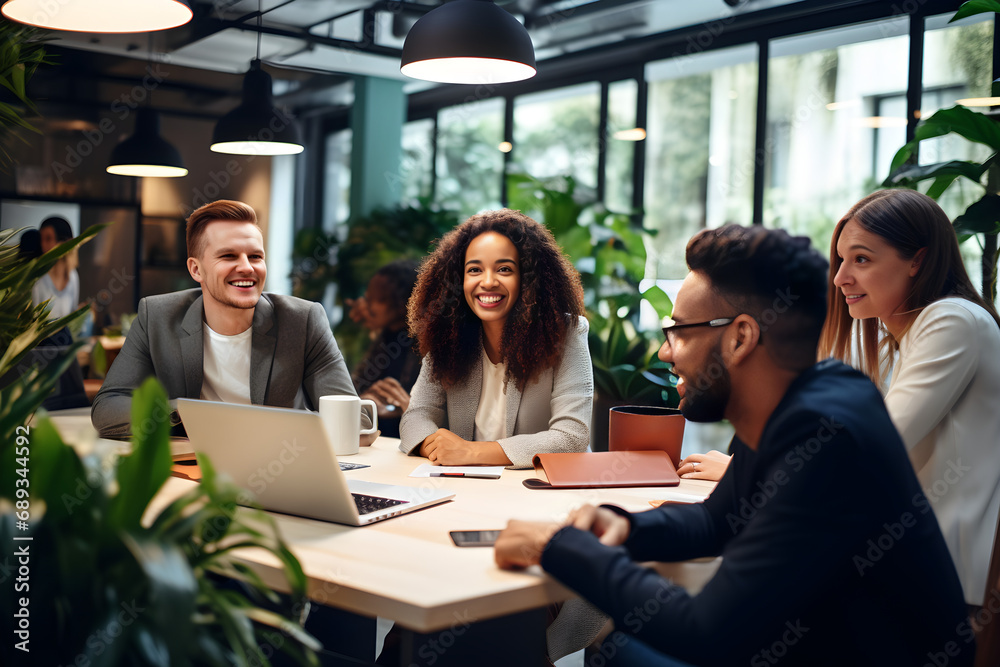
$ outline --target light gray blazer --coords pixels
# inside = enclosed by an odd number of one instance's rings
[[[587,342],[588,322],[580,316],[577,330],[568,334],[564,351],[556,366],[545,370],[521,392],[512,381],[506,384],[506,437],[498,441],[515,468],[531,468],[533,455],[540,452],[584,452],[589,444],[594,387],[592,367]],[[400,428],[401,439],[400,450],[408,454],[417,453],[423,440],[440,428],[447,428],[463,439],[474,440],[474,423],[481,395],[483,370],[481,355],[464,381],[446,390],[431,376],[432,359],[427,355],[412,391],[409,407],[402,417]]]
[[[156,376],[164,386],[174,408],[178,397],[200,398],[203,379],[203,298],[200,288],[144,298],[139,302],[138,315],[92,406],[92,422],[102,437],[128,436],[132,393],[148,376]],[[264,293],[254,309],[250,386],[251,404],[317,410],[320,396],[333,394],[356,395],[346,364],[333,336],[322,304],[282,295]],[[171,415],[172,423],[180,422],[175,412]],[[363,415],[362,422],[370,426],[369,416]]]

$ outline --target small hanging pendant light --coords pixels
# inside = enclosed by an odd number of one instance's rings
[[[243,92],[241,104],[220,119],[214,129],[211,150],[218,153],[252,155],[280,155],[297,154],[305,150],[299,125],[293,119],[274,106],[271,76],[262,69],[260,60],[262,3],[258,0],[256,57],[252,62],[243,82]]]
[[[133,135],[121,142],[113,149],[106,171],[111,174],[144,177],[181,177],[187,175],[188,171],[184,166],[180,153],[176,148],[161,137],[159,112],[144,106],[136,110],[135,130]]]
[[[300,128],[294,120],[275,107],[273,101],[271,76],[261,68],[261,61],[254,58],[243,82],[243,95],[241,104],[220,119],[214,128],[211,150],[218,153],[253,155],[274,155],[297,154],[304,150]]]

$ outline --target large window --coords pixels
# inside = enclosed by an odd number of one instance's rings
[[[606,160],[605,165],[605,195],[604,202],[609,210],[616,212],[633,212],[633,183],[634,159],[636,143],[645,139],[645,128],[637,127],[637,108],[638,82],[633,79],[611,83],[608,88],[608,104],[607,135],[605,139]]]
[[[687,272],[684,255],[687,239],[701,228],[718,226],[727,222],[751,224],[754,163],[754,131],[756,119],[757,46],[747,46],[651,63],[647,66],[648,96],[645,180],[645,226],[657,230],[647,270],[648,279],[682,279]]]
[[[499,208],[501,203],[501,175],[503,171],[503,154],[500,150],[503,134],[504,102],[503,98],[495,98],[442,109],[438,116],[437,178],[435,199],[443,206],[459,211],[463,217],[484,210]]]
[[[352,129],[346,129],[326,135],[325,148],[323,214],[323,226],[327,229],[334,229],[337,225],[346,221],[350,215],[351,167],[352,143]]]
[[[434,119],[424,119],[405,123],[402,132],[402,158],[400,172],[401,180],[401,199],[405,204],[419,197],[432,197],[433,169]]]
[[[765,224],[808,236],[823,253],[828,250],[833,227],[854,202],[873,190],[888,175],[880,171],[887,158],[905,141],[906,111],[905,98],[908,70],[908,18],[904,17],[775,40],[770,43],[768,82],[767,163],[765,190]]]
[[[989,97],[993,71],[992,54],[994,26],[991,15],[975,16],[955,24],[947,24],[950,15],[928,18],[926,25],[923,71],[923,95],[921,113],[924,118],[940,109],[955,106],[960,99]],[[986,146],[970,142],[954,134],[920,142],[919,158],[921,165],[951,160],[969,160],[981,162],[991,154]],[[965,179],[957,179],[938,201],[953,220],[971,204],[983,196],[985,190]],[[981,236],[977,235],[961,245],[962,254],[971,279],[978,289],[982,286],[981,261],[982,254]],[[971,107],[979,112],[984,108]]]
[[[600,86],[596,82],[517,97],[514,103],[514,123],[512,161],[512,169],[541,179],[559,176],[572,176],[579,185],[595,189],[597,184],[598,130],[600,110]]]

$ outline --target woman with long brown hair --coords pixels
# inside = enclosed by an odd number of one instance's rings
[[[443,237],[434,252],[423,263],[408,309],[409,327],[425,360],[401,423],[401,451],[424,456],[437,465],[501,465],[530,468],[533,455],[539,452],[581,452],[588,446],[594,380],[587,344],[587,325],[579,276],[546,228],[518,211],[504,209],[476,214]]]
[[[914,512],[934,511],[956,565],[968,604],[982,604],[1000,503],[1000,320],[993,305],[983,299],[971,283],[960,256],[956,234],[946,214],[931,198],[911,190],[882,190],[862,199],[837,223],[831,245],[828,315],[820,341],[820,357],[835,356],[859,368],[884,390],[887,409],[902,437],[927,498],[914,499]]]
[[[48,272],[36,282],[32,290],[32,298],[35,305],[48,301],[50,310],[49,319],[57,319],[68,315],[78,308],[80,299],[79,277],[77,271],[78,257],[75,249],[59,259]],[[39,231],[41,252],[48,252],[60,244],[73,238],[73,232],[69,222],[62,217],[54,216],[46,219],[41,223]]]

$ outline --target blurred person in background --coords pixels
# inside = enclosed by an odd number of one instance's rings
[[[35,306],[48,300],[50,309],[49,319],[57,319],[68,315],[78,308],[80,297],[79,277],[76,269],[78,265],[78,252],[74,249],[59,259],[48,272],[36,282],[32,290],[32,299]],[[47,253],[61,243],[73,239],[73,231],[68,221],[61,217],[53,216],[42,221],[39,231],[41,252]]]
[[[406,325],[406,308],[417,279],[418,261],[402,259],[392,262],[380,268],[370,280],[365,295],[357,300],[346,302],[350,307],[349,317],[370,331],[371,343],[365,357],[356,367],[352,379],[361,398],[374,400],[378,408],[379,426],[383,436],[399,437],[400,417],[409,405],[410,393],[420,371],[421,361],[415,350]]]

